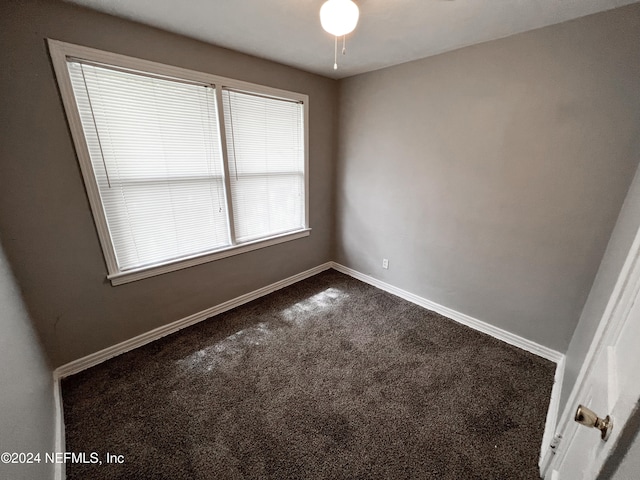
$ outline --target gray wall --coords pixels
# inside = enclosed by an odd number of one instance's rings
[[[640,125],[640,41],[640,4],[346,79],[340,83],[339,142],[337,172],[336,260],[359,271],[562,352],[567,349],[639,159]],[[390,259],[390,270],[381,269],[382,257]]]
[[[548,346],[565,351],[590,288],[635,167],[640,136],[639,53],[640,6],[636,5],[340,81],[340,95],[335,81],[60,2],[2,2],[0,14],[3,68],[0,72],[0,235],[45,348],[56,366],[335,258],[348,266]],[[311,105],[311,237],[117,287],[110,286],[46,47],[47,37],[309,94]],[[567,380],[574,378],[592,334],[597,313],[611,283],[610,274],[600,274],[569,351]],[[390,258],[390,270],[380,268],[382,257]],[[336,144],[336,117],[341,133]]]
[[[567,351],[565,373],[560,404],[560,414],[564,408],[574,385],[601,319],[613,291],[619,275],[640,226],[640,170],[636,174],[631,185],[605,252],[604,256]],[[640,152],[636,155],[640,157]]]
[[[0,235],[31,314],[54,366],[60,365],[318,265],[330,260],[333,199],[333,177],[337,88],[336,81],[148,27],[60,2],[35,1],[23,2],[11,1],[0,5],[0,40],[2,44],[0,80],[2,95],[0,114]],[[106,270],[45,42],[46,37],[307,94],[310,98],[310,214],[311,236],[264,249],[112,288],[105,279]]]
[[[0,463],[0,478],[13,479],[22,479],[51,478],[53,474],[52,465],[44,463],[45,452],[54,452],[54,411],[52,375],[38,341],[2,249],[0,245],[0,337],[0,438],[0,452],[37,452],[41,453],[43,463],[26,465]]]

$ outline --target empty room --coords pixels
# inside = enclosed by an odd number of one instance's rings
[[[640,176],[640,3],[636,0],[269,0],[4,0],[0,6],[1,69],[0,144],[0,479],[468,479],[623,480],[640,478]]]

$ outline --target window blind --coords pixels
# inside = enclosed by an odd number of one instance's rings
[[[305,201],[303,105],[297,102],[254,94],[225,88],[222,92],[230,183],[236,239],[239,243],[303,228],[305,224]]]
[[[216,249],[230,244],[215,91],[215,87],[183,82],[69,60],[67,64],[93,168],[118,265],[121,271],[162,263]]]

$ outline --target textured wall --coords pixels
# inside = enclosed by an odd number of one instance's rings
[[[57,366],[287,277],[330,260],[332,219],[335,111],[338,83],[329,79],[141,25],[60,2],[34,1],[9,1],[0,6],[1,71],[0,146],[0,235],[31,314],[53,364]],[[113,288],[105,279],[106,269],[45,42],[46,37],[307,94],[310,102],[310,225],[313,229],[309,237]]]
[[[33,478],[52,478],[53,466],[44,462],[44,453],[54,451],[54,409],[52,375],[34,331],[2,249],[0,248],[0,341],[0,425],[0,452],[40,452],[42,457],[42,463],[26,464],[7,464],[0,462],[0,478],[12,479]]]
[[[336,260],[369,275],[559,351],[566,351],[640,157],[640,41],[640,5],[635,5],[351,78],[341,81],[337,176]],[[390,259],[390,270],[381,269],[382,257]]]

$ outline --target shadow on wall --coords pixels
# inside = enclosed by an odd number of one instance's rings
[[[55,447],[54,426],[54,407],[52,373],[48,365],[22,300],[21,295],[3,251],[0,245],[0,329],[2,333],[0,339],[0,383],[3,387],[0,391],[0,452],[25,452],[40,453],[43,458],[46,453],[52,453]],[[0,465],[0,478],[53,478],[53,465],[45,462],[29,464],[7,464],[3,462]]]

